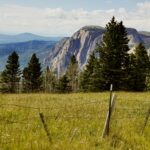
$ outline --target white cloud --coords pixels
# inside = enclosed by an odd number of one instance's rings
[[[68,34],[72,34],[77,30],[83,26],[88,25],[96,25],[105,26],[106,23],[110,20],[113,15],[119,20],[123,20],[125,25],[129,27],[133,27],[138,29],[139,30],[146,30],[150,31],[150,2],[146,2],[144,3],[138,3],[134,10],[135,11],[128,11],[124,8],[105,10],[98,10],[88,11],[81,9],[71,10],[67,11],[63,9],[59,8],[54,9],[48,8],[42,8],[26,7],[15,5],[6,5],[0,6],[0,32],[8,33],[11,32],[17,33],[22,32],[30,32],[34,33],[51,35]]]

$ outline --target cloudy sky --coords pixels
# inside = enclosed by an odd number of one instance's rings
[[[11,34],[16,34],[26,32],[31,32],[37,34],[51,36],[69,36],[73,34],[77,30],[82,27],[86,25],[98,25],[104,27],[107,22],[111,19],[113,15],[116,16],[117,20],[123,20],[125,26],[135,28],[139,30],[150,31],[150,0],[91,0],[0,0],[0,33]]]

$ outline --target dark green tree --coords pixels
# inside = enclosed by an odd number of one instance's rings
[[[90,84],[89,89],[91,91],[96,92],[104,90],[103,83],[104,85],[101,73],[101,65],[98,58],[96,58],[94,62],[93,73],[91,74],[89,80],[90,78],[89,83],[90,83],[89,86]]]
[[[71,87],[69,85],[69,80],[67,76],[65,75],[67,74],[64,75],[59,79],[57,87],[57,91],[61,93],[66,93],[71,91]]]
[[[42,80],[41,76],[42,72],[41,69],[41,65],[38,58],[37,58],[36,54],[33,54],[29,63],[28,64],[28,65],[25,69],[24,67],[23,74],[23,88],[25,92],[36,92],[41,90]]]
[[[78,74],[79,70],[78,63],[75,56],[73,55],[71,58],[70,63],[67,69],[66,74],[70,82],[69,83],[70,86],[72,91],[74,92],[78,90]]]
[[[146,79],[146,86],[147,90],[150,90],[150,51],[148,51],[149,63],[148,71]]]
[[[122,89],[126,82],[128,65],[129,56],[128,53],[129,49],[128,44],[129,40],[128,40],[126,28],[124,26],[122,22],[118,22],[114,19],[116,18],[114,16],[111,21],[106,25],[106,31],[103,37],[103,39],[102,43],[98,46],[98,50],[100,54],[101,72],[101,78],[103,79],[104,83],[103,85],[106,90],[108,90],[110,86],[110,84],[113,84],[115,89],[117,90]]]
[[[94,70],[96,66],[95,66],[97,61],[98,61],[95,55],[95,52],[93,52],[89,57],[89,58],[84,70],[83,71],[82,73],[81,71],[80,78],[80,87],[82,91],[91,91],[93,88],[93,78]]]
[[[134,54],[132,54],[134,53],[130,54],[129,59],[128,74],[127,81],[125,87],[126,85],[125,89],[131,91],[135,91],[135,89],[137,85],[136,86],[137,82],[136,84],[137,73],[136,70],[137,72],[136,67],[136,58]]]
[[[132,54],[130,57],[130,68],[129,77],[128,86],[129,84],[128,89],[129,89],[133,91],[142,91],[146,89],[146,78],[148,74],[149,70],[150,64],[149,58],[146,50],[143,44],[141,43],[136,47],[135,52],[135,54]]]
[[[20,75],[21,73],[19,67],[19,58],[18,54],[14,51],[11,55],[9,55],[5,69],[2,73],[1,76],[1,85],[2,83],[1,90],[2,92],[15,93],[19,91],[19,87]]]

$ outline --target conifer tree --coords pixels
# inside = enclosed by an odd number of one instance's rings
[[[27,92],[36,92],[40,90],[41,88],[42,82],[41,73],[42,75],[41,67],[41,63],[40,65],[39,60],[36,55],[37,54],[33,54],[29,63],[28,64],[28,65],[25,69],[24,67],[23,74],[23,83],[24,91]]]
[[[59,80],[57,87],[57,91],[62,93],[66,93],[71,91],[71,87],[69,85],[69,80],[67,76],[66,75],[66,74],[62,76]]]
[[[77,91],[78,87],[78,69],[79,71],[78,63],[75,56],[73,55],[71,58],[70,63],[67,69],[66,74],[70,82],[69,83],[70,86],[72,91],[74,92]]]
[[[97,59],[95,55],[95,52],[93,52],[89,57],[89,58],[84,70],[83,71],[82,73],[81,71],[80,80],[80,86],[81,90],[85,91],[89,91],[91,90],[93,85],[95,84],[91,82],[93,81],[92,78],[93,73],[94,75],[94,70],[96,66],[95,67]]]
[[[136,69],[136,58],[134,54],[132,53],[131,55],[130,53],[129,60],[128,74],[127,81],[125,87],[125,89],[131,91],[135,91],[136,85],[137,84],[136,81],[137,74]]]
[[[146,50],[143,44],[141,43],[136,47],[135,52],[135,54],[133,54],[129,57],[131,57],[130,62],[130,66],[129,81],[129,85],[128,83],[129,87],[127,87],[131,90],[136,91],[142,91],[146,89],[146,78],[148,74],[150,65],[149,58]]]
[[[149,65],[148,70],[148,71],[146,79],[146,89],[149,90],[150,90],[150,51],[148,51],[149,64],[148,67]]]
[[[19,58],[18,54],[14,51],[11,55],[9,55],[5,69],[2,73],[1,76],[1,84],[2,82],[1,90],[2,92],[15,93],[19,91],[19,87],[20,75],[21,73],[19,67]]]
[[[91,91],[96,92],[104,90],[103,84],[103,80],[101,76],[102,76],[101,73],[101,65],[99,61],[99,58],[95,58],[94,67],[93,68],[93,72],[90,77],[90,81],[89,84],[90,82],[89,86],[90,84],[89,89]]]
[[[115,17],[113,17],[111,21],[106,25],[106,31],[103,37],[103,40],[101,44],[98,48],[100,55],[100,61],[102,69],[101,70],[102,78],[104,82],[104,86],[106,90],[108,90],[110,86],[110,84],[113,84],[115,89],[117,90],[122,88],[124,85],[126,81],[126,76],[127,76],[126,72],[127,72],[129,56],[127,52],[129,51],[128,42],[127,32],[122,22],[120,22],[118,23],[115,19]]]

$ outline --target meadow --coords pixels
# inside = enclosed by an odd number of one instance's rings
[[[140,93],[116,92],[117,98],[111,120],[109,137],[102,138],[102,134],[107,111],[108,110],[109,92],[105,92],[103,93],[87,93],[65,94],[0,94],[0,150],[150,150],[150,123],[149,121],[142,135],[142,132],[141,134],[147,112],[150,107],[150,92]],[[38,113],[43,113],[45,119],[51,140],[49,140],[44,128],[43,124]]]

